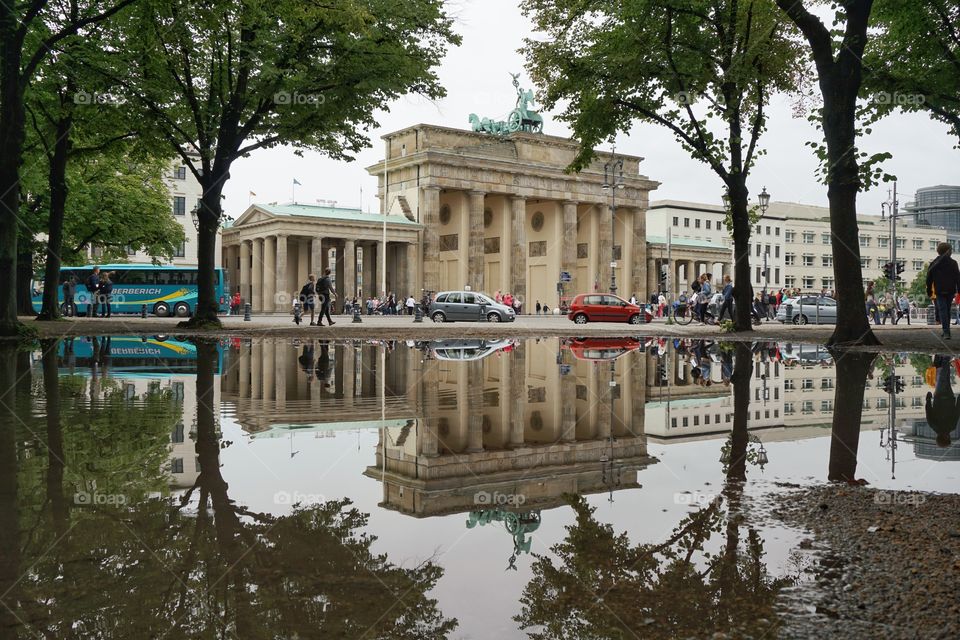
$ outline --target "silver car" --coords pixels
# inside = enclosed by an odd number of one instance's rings
[[[784,298],[777,311],[776,320],[782,323],[788,323],[803,325],[810,323],[817,324],[835,324],[837,317],[837,303],[833,298],[810,295],[803,295],[798,297]],[[790,317],[787,317],[788,306],[790,310]]]
[[[445,291],[437,294],[430,305],[428,315],[435,322],[472,321],[503,322],[511,322],[515,320],[515,311],[510,307],[496,302],[491,298],[480,292],[468,291]]]

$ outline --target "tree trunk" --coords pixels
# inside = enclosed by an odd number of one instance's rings
[[[832,481],[851,481],[855,479],[858,445],[867,377],[877,354],[854,352],[834,353],[837,382],[836,386],[829,458],[828,479]]]
[[[22,578],[19,510],[18,497],[18,449],[17,426],[20,421],[16,414],[16,345],[9,341],[0,341],[0,523],[0,592],[4,593],[5,601],[16,603],[20,594],[15,588]],[[20,629],[20,620],[10,607],[0,607],[0,627],[10,636],[18,635],[13,630]]]
[[[734,325],[737,332],[747,332],[752,331],[751,311],[753,298],[753,292],[750,274],[750,268],[749,241],[752,230],[749,218],[749,212],[748,193],[743,183],[729,187],[729,194],[733,226],[734,248],[734,298],[736,305]]]
[[[33,307],[33,255],[29,252],[21,251],[25,247],[21,246],[18,255],[16,267],[17,271],[16,280],[16,311],[18,315],[31,316],[37,312]]]
[[[58,340],[45,340],[41,342],[42,352],[42,365],[45,400],[45,409],[47,416],[47,447],[48,455],[47,488],[47,499],[51,506],[51,512],[54,528],[58,536],[62,536],[66,531],[69,511],[63,488],[65,464],[62,427],[60,417],[60,405],[58,359]]]
[[[0,272],[4,279],[0,285],[0,336],[13,336],[18,334],[19,324],[16,311],[17,241],[20,190],[19,183],[19,170],[22,160],[25,131],[25,115],[22,89],[20,85],[21,45],[17,33],[19,25],[11,3],[0,3]]]
[[[736,353],[732,382],[734,389],[734,414],[733,429],[731,433],[730,461],[727,471],[727,481],[746,481],[746,457],[749,440],[748,424],[750,396],[750,387],[753,374],[753,355],[749,343],[737,342],[735,347]]]
[[[48,228],[48,243],[46,254],[43,299],[38,320],[53,320],[60,317],[60,274],[61,262],[60,257],[63,241],[63,227],[68,189],[66,181],[66,172],[71,143],[70,136],[72,125],[72,115],[66,115],[57,122],[54,152],[50,162],[48,181],[50,192],[50,208]]]
[[[203,193],[198,214],[199,228],[197,235],[198,265],[198,297],[192,318],[180,325],[188,327],[213,323],[217,325],[221,324],[218,316],[219,308],[219,301],[216,296],[215,284],[216,242],[221,214],[221,194],[222,186],[228,176],[219,176],[211,175],[209,183],[203,185]]]

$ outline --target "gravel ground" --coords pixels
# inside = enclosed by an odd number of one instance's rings
[[[814,537],[800,543],[800,549],[811,556],[812,583],[800,585],[784,596],[791,613],[785,614],[780,638],[906,639],[954,639],[960,637],[960,495],[887,491],[844,485],[814,487],[778,497],[773,516],[788,525],[811,531]]]
[[[296,327],[290,315],[257,315],[248,323],[238,316],[221,318],[224,328],[218,334],[261,336],[322,336],[335,338],[430,339],[473,337],[503,338],[567,336],[670,336],[735,340],[759,340],[824,343],[832,332],[833,326],[796,326],[770,322],[762,325],[749,334],[722,334],[717,326],[689,325],[667,325],[662,319],[643,326],[613,323],[575,325],[564,317],[522,316],[514,323],[453,323],[435,324],[427,320],[416,324],[410,316],[364,316],[362,323],[353,323],[350,316],[336,316],[335,327],[311,327],[307,324]],[[67,319],[55,322],[36,322],[26,317],[20,318],[23,322],[37,329],[42,336],[51,337],[66,335],[145,334],[210,335],[211,332],[190,331],[177,328],[178,320],[149,317],[143,320],[137,316],[117,316],[111,319]],[[883,345],[879,350],[901,351],[906,350],[945,353],[960,353],[960,330],[955,341],[945,342],[940,338],[938,329],[915,323],[909,327],[902,324],[896,326],[884,325],[873,328]]]

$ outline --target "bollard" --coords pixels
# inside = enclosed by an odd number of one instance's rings
[[[243,320],[246,321],[251,321],[251,304],[249,303],[245,303],[244,306],[244,316]]]
[[[141,307],[141,318],[146,318],[147,316],[147,307],[145,303]]]
[[[352,323],[362,323],[362,318],[360,312],[360,307],[357,303],[352,305],[353,311],[353,318]]]
[[[423,323],[423,312],[421,304],[416,304],[414,310],[414,318],[413,323]]]
[[[793,304],[785,304],[784,323],[789,325],[793,321],[792,317],[793,313]]]

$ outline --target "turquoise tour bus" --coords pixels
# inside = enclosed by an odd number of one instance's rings
[[[76,280],[76,290],[74,301],[78,315],[86,315],[92,297],[84,285],[94,266],[100,266],[101,273],[110,272],[113,286],[111,297],[111,313],[140,313],[144,304],[148,313],[160,317],[190,317],[195,306],[198,294],[198,271],[196,267],[160,266],[145,264],[104,264],[61,268],[58,296],[62,314],[66,309],[62,286],[72,275]],[[215,293],[220,313],[226,313],[229,309],[229,285],[225,269],[217,268],[215,272]],[[42,281],[35,281],[33,303],[34,311],[39,313],[42,303]]]

